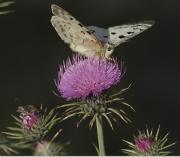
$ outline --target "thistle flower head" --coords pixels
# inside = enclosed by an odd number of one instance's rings
[[[88,117],[92,118],[89,124],[89,126],[91,129],[95,121],[96,117],[100,115],[104,117],[113,130],[113,126],[111,120],[115,122],[117,117],[121,118],[126,123],[130,122],[124,109],[119,109],[117,104],[114,108],[112,103],[120,103],[132,109],[134,109],[130,105],[125,102],[123,98],[118,97],[130,87],[118,91],[117,93],[111,93],[110,88],[118,84],[119,83],[124,73],[122,66],[122,62],[120,65],[115,59],[111,58],[111,60],[105,60],[89,58],[85,58],[78,56],[74,56],[72,60],[68,59],[60,68],[58,73],[58,77],[55,81],[56,86],[58,91],[57,95],[63,97],[67,100],[77,100],[72,103],[59,106],[59,108],[66,108],[65,113],[64,111],[62,120],[64,120],[77,115],[81,117],[80,121],[77,124],[77,126]]]
[[[31,129],[37,124],[38,120],[37,114],[36,116],[34,113],[29,113],[31,114],[28,114],[23,117],[22,118],[23,127],[26,129]]]
[[[135,145],[137,149],[138,150],[143,153],[144,152],[148,152],[150,150],[153,143],[151,139],[151,138],[140,136],[139,136],[135,138]]]
[[[67,155],[65,151],[64,145],[62,144],[57,143],[53,142],[43,141],[42,142],[38,142],[36,146],[34,155],[37,156],[62,156]]]
[[[165,156],[171,153],[170,151],[166,150],[167,149],[172,146],[176,144],[174,143],[167,144],[168,142],[168,132],[166,135],[162,136],[159,135],[160,129],[160,127],[159,126],[155,134],[153,131],[153,129],[149,130],[148,127],[145,131],[141,132],[140,130],[138,136],[135,136],[134,138],[134,142],[130,142],[125,140],[122,140],[130,147],[126,149],[122,149],[123,152],[128,155],[139,156]]]
[[[31,105],[26,105],[28,106],[20,106],[18,109],[19,116],[13,116],[13,117],[15,121],[15,126],[11,127],[8,127],[8,131],[4,132],[5,136],[6,134],[9,139],[14,139],[21,143],[32,143],[43,139],[49,132],[52,128],[52,127],[58,123],[60,118],[59,117],[55,110],[56,109],[52,109],[48,112],[46,108],[44,109],[42,105],[36,107]]]
[[[28,105],[29,109],[24,109],[26,108],[20,107],[18,108],[18,112],[20,112],[20,117],[22,121],[22,125],[24,129],[28,130],[32,130],[38,123],[39,119],[37,112],[31,107],[33,106],[29,106]]]
[[[57,87],[58,95],[60,95],[66,99],[68,100],[79,99],[84,99],[91,95],[93,96],[97,96],[101,95],[104,91],[108,89],[119,82],[123,74],[122,67],[122,63],[120,66],[117,61],[113,59],[109,61],[110,60],[104,60],[89,58],[84,58],[79,56],[75,56],[74,55],[73,60],[68,59],[60,68],[58,75],[58,77],[55,81],[56,87]]]

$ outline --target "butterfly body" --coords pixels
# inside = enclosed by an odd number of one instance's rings
[[[74,51],[82,55],[86,56],[88,53],[88,57],[94,57],[92,58],[98,57],[102,58],[106,57],[103,55],[105,54],[104,51],[105,51],[104,47],[102,47],[98,45],[92,41],[93,42],[89,41],[91,42],[87,41],[83,41],[80,45],[76,45],[72,43],[71,45],[70,43],[70,48]],[[93,48],[93,49],[91,48],[92,46]]]
[[[54,14],[51,19],[51,22],[56,31],[60,37],[65,43],[69,44],[72,51],[76,52],[87,57],[91,57],[96,58],[94,57],[105,58],[109,58],[114,50],[115,47],[135,36],[152,26],[153,22],[145,22],[133,24],[117,26],[111,27],[107,29],[102,28],[95,26],[91,26],[87,27],[85,26],[74,17],[62,8],[58,6],[53,4],[51,7],[52,7],[52,13]]]

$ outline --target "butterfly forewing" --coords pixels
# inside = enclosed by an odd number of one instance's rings
[[[70,44],[70,48],[74,51],[79,53],[88,57],[90,56],[99,55],[98,53],[98,51],[99,53],[103,46],[102,44],[93,34],[90,30],[85,27],[85,26],[66,11],[62,8],[58,6],[53,4],[52,7],[52,13],[55,15],[51,17],[51,22],[58,34],[64,42]]]

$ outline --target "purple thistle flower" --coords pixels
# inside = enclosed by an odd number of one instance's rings
[[[28,106],[29,108],[30,109],[22,107],[21,106],[18,108],[18,112],[20,112],[20,117],[22,121],[22,127],[27,130],[31,130],[36,126],[39,121],[39,117],[36,111],[34,110],[32,106]]]
[[[168,143],[169,138],[168,135],[169,135],[168,133],[163,136],[161,135],[160,137],[160,125],[155,133],[151,128],[150,131],[147,127],[146,130],[142,132],[143,131],[139,131],[139,135],[134,137],[134,142],[130,142],[130,141],[123,140],[128,146],[130,148],[122,149],[123,152],[129,156],[166,156],[170,154],[172,152],[168,150],[168,149],[176,144],[175,142],[171,143]]]
[[[43,153],[47,155],[46,152],[47,154],[49,143],[46,141],[40,141],[42,142],[38,142],[36,145],[35,150],[35,154],[40,154],[41,153],[42,154]]]
[[[79,56],[74,56],[72,60],[68,59],[64,64],[60,66],[60,69],[58,73],[58,77],[55,81],[58,93],[57,95],[61,95],[63,97],[68,100],[79,99],[84,99],[91,95],[94,96],[98,96],[102,94],[103,92],[119,82],[121,78],[124,73],[122,70],[122,64],[119,65],[117,61],[113,59],[111,60],[104,60],[88,58],[84,58]]]
[[[144,137],[137,137],[135,140],[135,145],[137,149],[141,152],[146,152],[150,150],[153,142],[152,141],[150,138]]]
[[[33,114],[35,113],[26,113],[28,114],[24,115],[21,117],[22,119],[23,128],[30,130],[36,126],[38,122],[39,119],[38,119],[37,115]]]
[[[53,142],[45,141],[44,140],[42,141],[37,143],[35,149],[34,155],[37,156],[63,156],[67,155],[65,149],[65,144]]]

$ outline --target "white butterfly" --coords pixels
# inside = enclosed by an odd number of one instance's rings
[[[62,8],[54,4],[53,3],[51,7],[52,9],[52,13],[54,14],[51,19],[51,22],[58,34],[64,42],[69,44],[71,49],[75,52],[76,52],[87,57],[92,57],[109,58],[112,53],[113,52],[115,47],[116,47],[122,43],[139,34],[152,26],[154,22],[152,21],[147,21],[133,24],[129,24],[111,27],[107,29],[102,28],[94,26],[85,27],[87,26],[85,26],[66,11]]]

